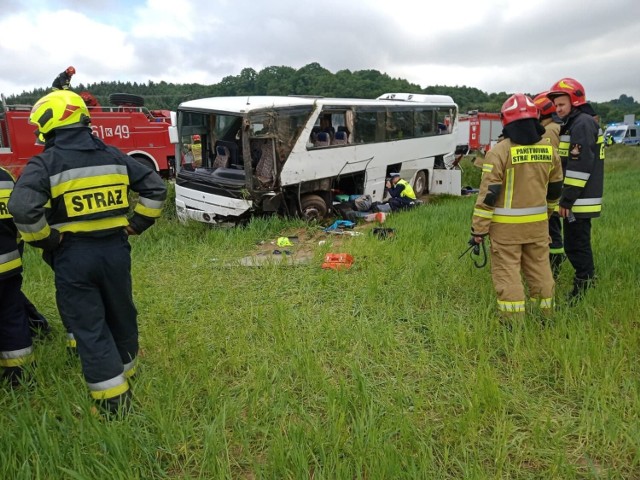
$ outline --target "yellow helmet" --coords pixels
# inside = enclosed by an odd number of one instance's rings
[[[90,118],[89,110],[81,97],[77,94],[68,90],[57,90],[46,95],[36,102],[31,111],[29,118],[29,123],[37,126],[39,134],[45,135],[52,130],[58,128],[68,128],[82,126],[88,126]]]

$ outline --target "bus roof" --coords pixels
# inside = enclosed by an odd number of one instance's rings
[[[405,106],[409,103],[421,103],[431,105],[452,106],[454,102],[451,97],[442,95],[404,94],[393,94],[397,95],[407,95],[415,97],[410,99],[393,99],[380,97],[375,99],[335,98],[300,96],[250,96],[212,97],[192,100],[181,103],[178,108],[182,110],[191,110],[214,111],[240,114],[267,109],[314,105],[314,104],[336,106],[371,106],[383,104],[393,106]]]

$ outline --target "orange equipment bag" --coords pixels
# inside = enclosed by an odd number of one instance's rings
[[[342,253],[329,253],[325,255],[325,257],[322,266],[323,269],[333,269],[337,270],[342,269],[346,269],[350,268],[353,263],[354,259],[350,254]]]

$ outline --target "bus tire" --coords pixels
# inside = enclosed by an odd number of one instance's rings
[[[328,208],[326,202],[321,196],[313,194],[309,194],[302,197],[300,206],[301,216],[305,221],[321,220],[328,214]]]
[[[418,171],[416,175],[414,182],[413,188],[416,198],[424,194],[426,190],[427,175],[426,175],[425,171]]]
[[[109,94],[109,100],[113,105],[120,106],[122,105],[127,106],[131,106],[140,107],[144,106],[144,98],[140,96],[131,94],[119,93]]]

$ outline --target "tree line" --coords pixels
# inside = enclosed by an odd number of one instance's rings
[[[72,85],[72,89],[78,93],[88,91],[103,105],[109,105],[109,95],[113,93],[126,93],[144,97],[146,108],[175,110],[182,101],[214,96],[291,95],[308,95],[332,97],[374,98],[386,92],[405,92],[450,95],[458,105],[461,113],[476,110],[486,112],[498,112],[510,93],[487,93],[477,88],[465,86],[445,86],[437,85],[424,87],[399,78],[393,78],[376,70],[341,70],[333,73],[317,63],[312,63],[298,69],[285,66],[271,66],[258,71],[252,68],[244,68],[239,75],[224,77],[219,83],[210,85],[157,82],[140,83],[134,82],[106,82]],[[592,102],[593,107],[599,115],[602,123],[622,121],[624,114],[635,114],[640,120],[640,105],[633,97],[622,94],[619,98],[605,102]],[[46,87],[6,98],[9,104],[32,104],[50,90]],[[531,92],[532,97],[539,92]]]

